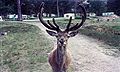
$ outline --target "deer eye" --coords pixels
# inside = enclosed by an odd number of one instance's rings
[[[58,35],[54,36],[58,38],[60,36]]]
[[[57,34],[56,37],[58,37]]]
[[[69,38],[70,36],[68,33],[67,37]]]

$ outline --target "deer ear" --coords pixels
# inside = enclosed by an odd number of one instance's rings
[[[52,36],[56,36],[57,34],[58,33],[48,30],[46,30],[47,33]]]
[[[69,35],[71,37],[73,37],[77,35],[78,33],[78,31],[72,31],[74,32],[70,32]]]

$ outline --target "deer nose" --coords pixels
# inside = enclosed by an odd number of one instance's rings
[[[59,43],[60,42],[62,44],[64,44],[64,39],[60,39]]]

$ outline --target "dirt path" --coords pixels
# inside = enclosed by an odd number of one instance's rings
[[[72,59],[73,59],[72,61],[74,69],[75,72],[120,72],[120,57],[115,57],[104,54],[107,52],[109,52],[110,55],[114,54],[113,53],[112,51],[106,50],[104,49],[106,48],[102,47],[102,43],[100,43],[100,42],[96,40],[83,35],[77,35],[77,36],[70,39],[69,40],[68,46],[70,49],[72,53]],[[54,42],[55,38],[54,37],[50,37],[45,31],[46,28],[44,26],[39,23],[28,23],[31,24],[38,26],[41,30],[42,30],[44,34]]]
[[[116,58],[111,56],[106,55],[103,53],[105,48],[101,47],[100,43],[97,41],[93,39],[87,37],[83,35],[79,35],[75,37],[71,39],[70,38],[69,45],[71,47],[72,47],[74,48],[71,48],[73,57],[73,62],[75,66],[75,72],[120,72],[120,58]],[[113,52],[108,51],[111,53]]]

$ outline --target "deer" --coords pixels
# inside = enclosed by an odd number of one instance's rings
[[[76,36],[78,33],[79,29],[84,23],[86,19],[86,11],[84,6],[82,5],[78,5],[80,6],[83,13],[81,19],[82,19],[80,23],[74,24],[75,25],[71,26],[72,17],[70,17],[69,22],[64,30],[60,29],[59,25],[56,23],[54,18],[52,19],[53,23],[51,23],[48,19],[47,22],[43,20],[43,13],[44,7],[44,3],[42,2],[40,6],[40,10],[38,16],[41,23],[42,24],[47,28],[46,31],[50,36],[53,36],[57,38],[57,46],[54,48],[53,49],[50,53],[48,57],[48,60],[53,72],[67,72],[68,67],[69,68],[71,61],[71,56],[69,51],[67,47],[68,42],[67,44],[69,38],[72,37]]]

